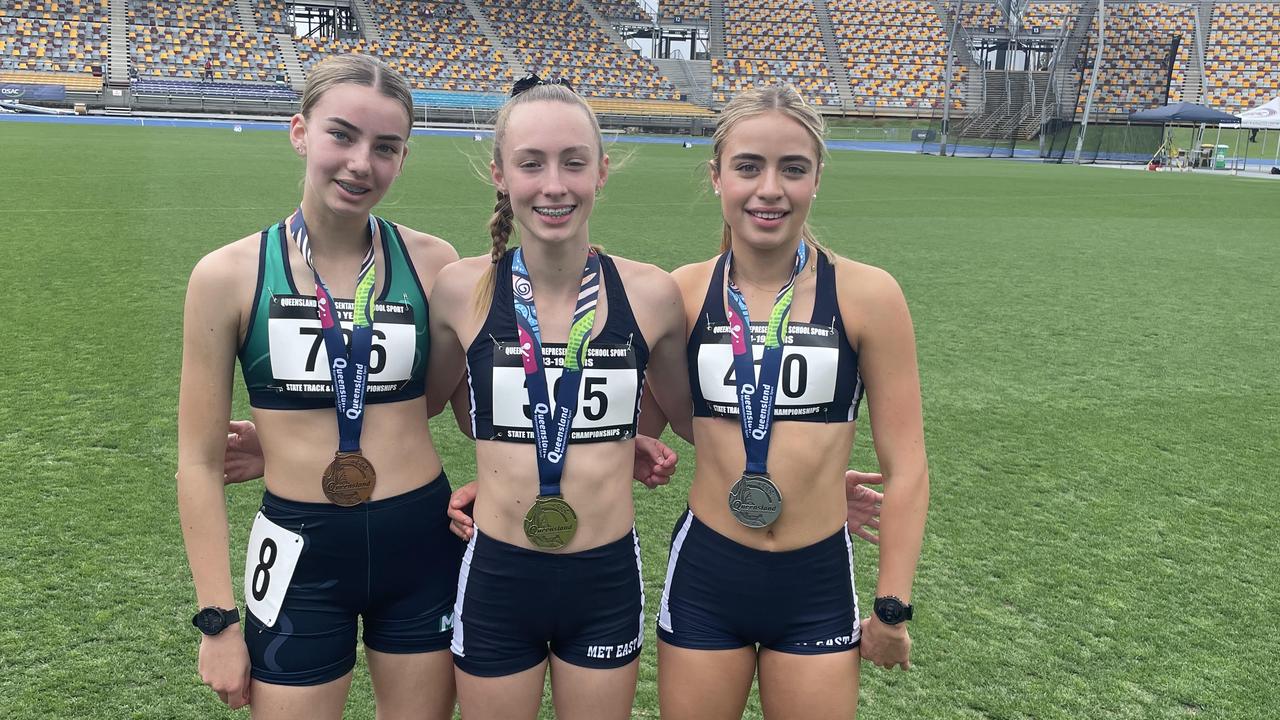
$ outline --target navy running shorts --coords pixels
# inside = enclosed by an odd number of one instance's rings
[[[795,654],[817,654],[846,651],[860,644],[860,629],[853,575],[852,547],[847,527],[814,545],[789,551],[773,552],[748,548],[714,531],[686,509],[673,533],[665,584],[660,605],[657,634],[662,641],[677,647],[706,650],[724,650],[756,645],[772,650]]]
[[[251,659],[253,679],[283,685],[318,685],[344,676],[356,663],[357,618],[363,619],[363,640],[368,649],[396,654],[432,652],[449,647],[457,578],[464,544],[449,531],[446,511],[451,489],[443,472],[435,481],[403,494],[350,507],[288,500],[266,493],[251,536],[245,574],[246,616],[245,635]],[[290,546],[296,546],[296,564],[291,564]]]
[[[639,543],[633,527],[631,533],[606,545],[576,553],[556,554],[527,549],[499,541],[476,530],[465,553],[459,580],[452,647],[457,667],[471,675],[486,677],[506,676],[532,668],[547,658],[548,649],[565,662],[584,667],[605,669],[623,667],[639,655],[643,639],[644,603]]]

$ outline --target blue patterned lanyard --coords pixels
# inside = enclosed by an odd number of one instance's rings
[[[339,452],[357,452],[360,447],[373,329],[373,304],[376,282],[373,241],[377,238],[375,218],[369,217],[370,246],[363,260],[357,279],[354,301],[353,328],[351,332],[349,352],[333,303],[333,297],[313,265],[308,233],[301,207],[290,221],[289,225],[300,252],[313,272],[316,288],[317,310],[329,364],[334,393],[340,440]]]
[[[758,382],[752,383],[756,378],[752,353],[750,320],[746,300],[731,278],[732,250],[727,253],[725,272],[729,305],[728,309],[736,387],[738,391],[739,410],[747,461],[745,470],[752,473],[767,473],[767,458],[776,396],[796,278],[807,262],[807,246],[802,240],[798,249],[792,276],[776,295],[767,329]]]
[[[583,366],[594,322],[600,282],[600,259],[594,250],[589,252],[584,268],[578,297],[570,330],[564,361],[564,369],[559,382],[554,413],[550,409],[548,387],[541,349],[540,329],[534,302],[532,282],[523,259],[522,249],[516,248],[512,261],[512,290],[522,361],[525,372],[539,473],[540,496],[559,495],[565,455],[573,419],[576,413]]]

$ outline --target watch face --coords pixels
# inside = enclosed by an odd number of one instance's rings
[[[201,632],[207,635],[215,635],[222,631],[225,627],[225,620],[222,613],[217,608],[206,608],[199,611],[195,619],[195,624]]]
[[[891,599],[882,599],[876,601],[874,610],[878,618],[883,622],[891,625],[900,623],[904,620],[905,612],[904,606],[898,601]]]

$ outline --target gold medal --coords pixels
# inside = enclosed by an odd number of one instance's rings
[[[327,499],[334,504],[345,507],[354,506],[366,501],[371,497],[376,481],[376,476],[373,465],[358,452],[338,452],[322,474],[322,489]]]
[[[534,546],[543,549],[559,549],[565,547],[575,534],[578,524],[577,516],[572,507],[559,496],[539,496],[524,518],[524,529],[526,536]]]

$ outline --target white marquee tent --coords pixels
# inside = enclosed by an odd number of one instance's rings
[[[1265,104],[1238,114],[1241,119],[1240,130],[1251,130],[1254,136],[1259,128],[1263,130],[1263,147],[1265,147],[1267,136],[1271,130],[1280,130],[1280,95]],[[1243,145],[1244,151],[1244,166],[1248,166],[1248,153],[1249,145],[1246,141]],[[1280,145],[1277,145],[1275,164],[1280,167]],[[1237,148],[1241,144],[1237,142]]]
[[[1253,128],[1280,129],[1280,96],[1277,97],[1258,107],[1239,113],[1241,120],[1241,127],[1246,129]]]

